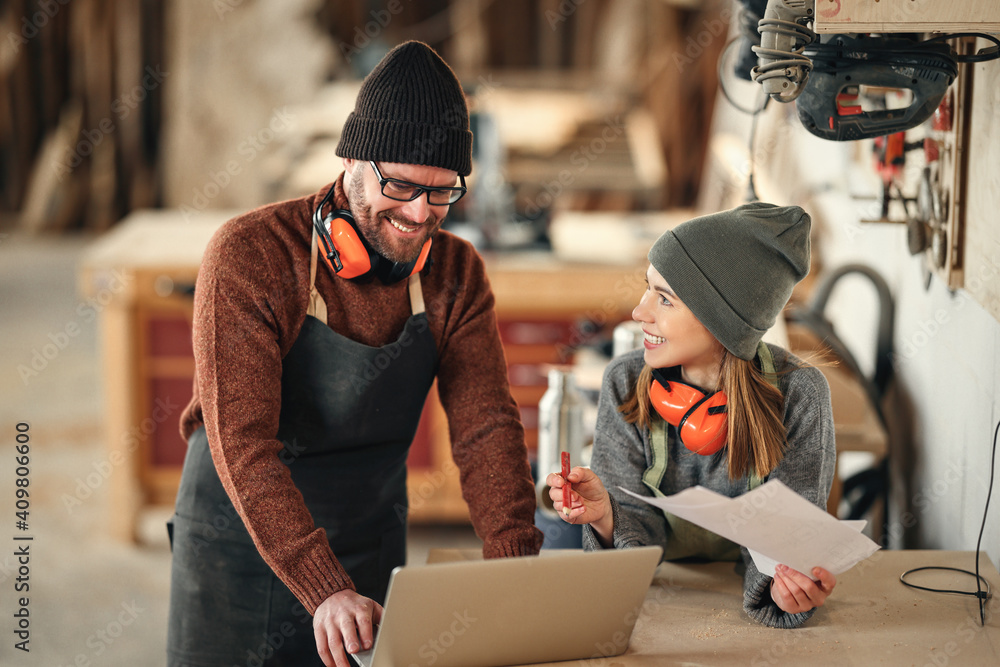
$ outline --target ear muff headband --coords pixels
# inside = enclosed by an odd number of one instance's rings
[[[650,397],[653,407],[664,420],[675,427],[682,443],[690,451],[704,455],[713,455],[725,446],[728,430],[726,416],[726,406],[727,398],[724,392],[718,391],[707,395],[697,388],[679,381],[667,379],[657,368],[653,372],[654,379],[650,388]]]
[[[385,258],[371,247],[363,237],[350,211],[335,208],[324,218],[321,211],[333,195],[334,187],[331,187],[314,212],[313,222],[323,249],[322,255],[327,266],[338,276],[348,279],[365,280],[374,275],[385,284],[392,284],[421,271],[428,262],[432,239],[426,241],[416,259],[407,263],[394,262]]]

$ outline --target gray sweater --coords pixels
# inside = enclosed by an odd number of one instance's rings
[[[669,527],[662,511],[620,492],[619,486],[644,496],[653,495],[642,481],[643,472],[652,464],[650,431],[627,423],[618,410],[633,386],[643,366],[642,349],[615,358],[606,369],[598,407],[595,444],[591,466],[610,493],[614,521],[613,546],[617,548],[667,544]],[[796,357],[780,347],[770,345],[779,377],[779,386],[784,398],[784,420],[787,442],[784,458],[766,479],[780,479],[784,484],[824,510],[835,472],[836,452],[829,386],[821,372],[813,367],[794,367],[802,364]],[[710,457],[689,452],[678,440],[675,427],[667,426],[668,466],[659,489],[667,496],[697,484],[730,497],[741,495],[749,487],[747,478],[729,480],[725,449]],[[782,611],[771,599],[769,586],[771,579],[758,571],[745,547],[740,549],[745,566],[744,583],[744,610],[753,620],[772,627],[787,628],[800,626],[814,611],[792,614]],[[585,526],[583,541],[585,550],[597,550],[603,548],[590,526]]]

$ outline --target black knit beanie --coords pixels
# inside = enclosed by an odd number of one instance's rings
[[[654,244],[648,254],[649,261],[702,324],[735,356],[748,360],[753,359],[759,342],[786,304],[796,283],[808,273],[810,260],[810,217],[798,206],[781,207],[759,202],[690,220],[663,234]]]
[[[463,90],[453,71],[435,51],[422,42],[408,41],[392,49],[365,79],[358,95],[355,108],[346,121],[336,152],[339,157],[431,166],[455,171],[464,177],[471,172],[472,133],[469,128],[469,114]]]

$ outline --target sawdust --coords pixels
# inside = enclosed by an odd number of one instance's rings
[[[709,627],[702,631],[698,631],[692,630],[691,635],[697,639],[701,639],[701,640],[720,637],[724,636],[724,633],[716,631],[715,628]]]

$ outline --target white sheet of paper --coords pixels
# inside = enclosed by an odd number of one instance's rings
[[[768,557],[753,549],[747,548],[759,572],[767,576],[773,577],[775,572],[775,568],[780,562]],[[860,533],[868,522],[864,520],[841,520],[841,523],[850,527]],[[813,579],[811,572],[805,572],[806,575]]]
[[[761,574],[773,577],[775,564],[781,563],[809,576],[813,567],[821,567],[836,575],[846,571],[879,549],[878,545],[860,532],[865,522],[848,522],[840,521],[790,489],[779,480],[772,480],[736,498],[730,498],[700,486],[696,486],[663,498],[643,496],[621,489],[625,493],[718,534],[749,549]]]

